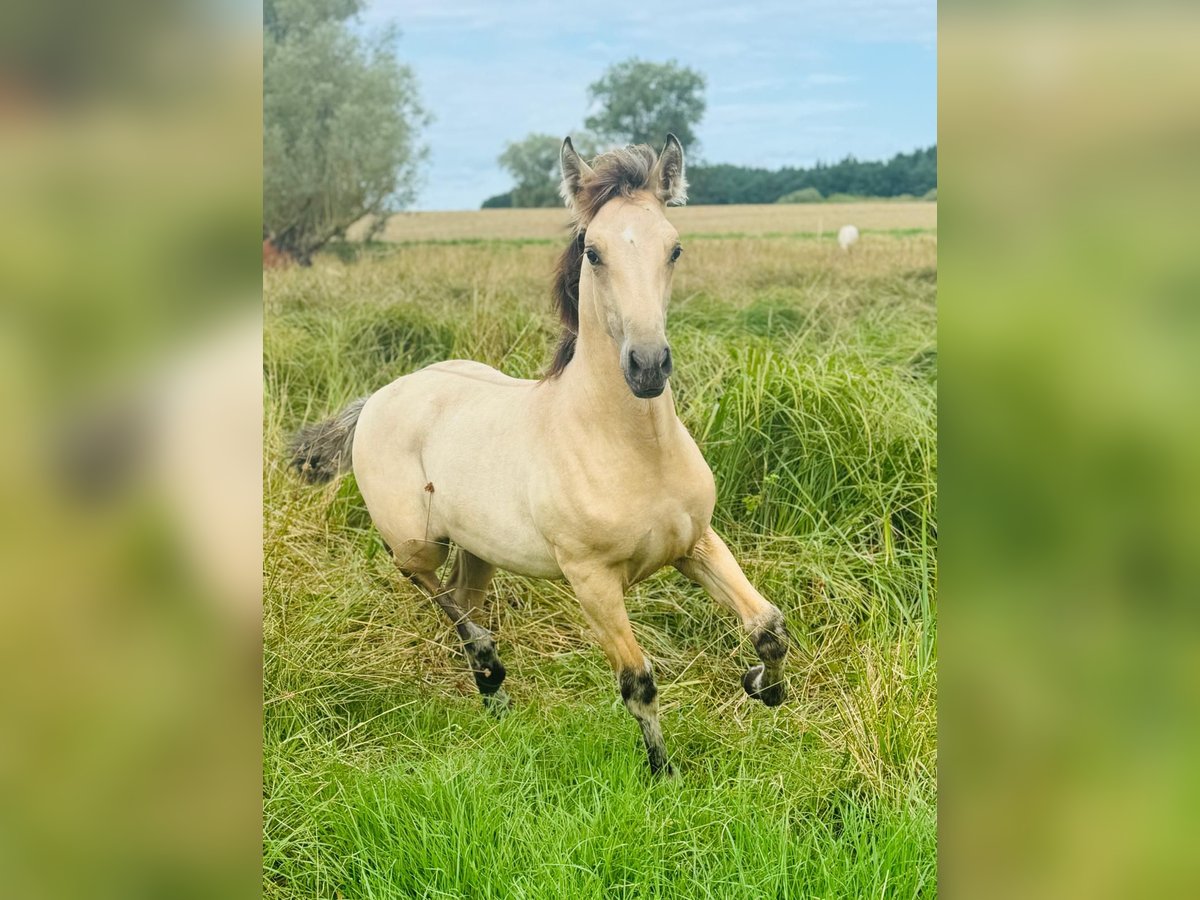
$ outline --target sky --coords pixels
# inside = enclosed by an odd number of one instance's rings
[[[936,0],[765,0],[736,4],[728,0],[691,0],[686,5],[617,0],[582,4],[529,0],[370,0],[361,24],[368,29],[389,21],[399,27],[398,57],[415,71],[423,104],[435,117],[422,135],[430,154],[414,210],[476,209],[486,197],[509,190],[513,182],[496,161],[506,144],[536,131],[565,135],[580,130],[589,110],[587,88],[611,65],[632,56],[658,62],[673,59],[707,76],[707,111],[696,132],[701,146],[685,148],[689,160],[774,168],[835,161],[851,154],[860,159],[882,159],[936,143]]]

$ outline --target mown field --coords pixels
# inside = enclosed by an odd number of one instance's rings
[[[678,409],[715,471],[719,494],[715,521],[754,582],[784,611],[797,644],[790,660],[789,700],[773,710],[745,698],[739,676],[756,657],[733,619],[671,569],[634,589],[627,601],[638,639],[656,665],[665,737],[680,777],[666,782],[649,778],[639,733],[566,585],[500,574],[495,581],[488,626],[497,634],[514,708],[501,722],[485,713],[442,613],[399,577],[370,523],[351,476],[320,489],[300,485],[285,472],[283,447],[291,430],[415,368],[446,358],[470,357],[523,377],[541,373],[558,330],[549,310],[548,282],[559,240],[515,219],[472,231],[479,214],[429,214],[429,228],[371,248],[351,263],[327,254],[309,269],[274,270],[264,275],[266,403],[264,681],[264,890],[267,897],[577,898],[930,897],[936,894],[936,211],[931,203],[919,215],[870,225],[849,206],[821,230],[787,224],[745,224],[744,212],[673,210],[686,243],[668,319]],[[828,236],[848,220],[865,230],[860,243],[844,254]]]
[[[936,229],[937,207],[935,203],[886,201],[848,204],[806,204],[686,206],[671,210],[671,219],[682,234],[696,236],[743,235],[747,236],[782,235],[826,236],[850,222],[864,232],[929,231]],[[508,239],[560,241],[565,217],[562,209],[488,209],[465,212],[408,212],[392,216],[385,225],[381,238],[390,242]],[[351,231],[351,237],[363,234],[364,224]]]

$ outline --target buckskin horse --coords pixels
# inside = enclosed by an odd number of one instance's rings
[[[737,615],[761,659],[741,679],[747,695],[773,707],[785,699],[783,668],[789,641],[783,617],[751,584],[711,523],[715,500],[714,478],[698,447],[676,414],[669,378],[674,364],[664,325],[673,272],[683,250],[665,207],[686,202],[684,153],[678,139],[670,134],[661,154],[644,144],[605,152],[588,164],[566,138],[561,150],[562,194],[572,216],[571,238],[558,263],[554,291],[563,330],[550,370],[541,380],[516,379],[478,362],[452,359],[404,376],[328,420],[301,430],[291,448],[291,464],[308,482],[325,482],[352,468],[370,515],[404,575],[435,600],[456,627],[485,705],[499,712],[509,703],[502,686],[506,674],[491,633],[479,624],[484,597],[496,567],[532,577],[567,580],[615,673],[624,704],[640,726],[653,773],[672,774],[658,718],[657,690],[651,665],[635,639],[623,600],[628,589],[665,566],[673,565]],[[453,543],[459,548],[446,586],[436,576]]]

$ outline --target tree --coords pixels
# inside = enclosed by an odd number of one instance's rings
[[[561,176],[559,170],[559,155],[563,138],[543,133],[532,133],[522,140],[508,143],[498,160],[500,165],[512,175],[516,183],[511,193],[511,205],[515,207],[549,207],[560,206],[563,202],[558,192],[558,186]]]
[[[314,252],[359,219],[372,216],[375,228],[381,228],[386,214],[411,202],[416,192],[418,169],[427,152],[418,144],[418,130],[430,120],[420,104],[412,70],[398,62],[392,49],[397,33],[389,28],[372,37],[361,37],[349,24],[362,7],[362,0],[266,0],[264,7],[263,165],[264,233],[276,246],[306,264]]]
[[[480,207],[484,209],[499,208],[513,208],[513,193],[511,190],[500,194],[489,197],[483,201]]]
[[[601,79],[589,86],[589,99],[593,105],[600,104],[597,112],[586,119],[585,125],[601,139],[625,143],[646,143],[656,148],[662,145],[668,133],[674,133],[690,152],[697,144],[694,129],[702,119],[706,108],[704,95],[706,80],[703,74],[672,61],[660,64],[632,58],[609,68]]]
[[[520,141],[509,142],[498,159],[499,164],[512,175],[516,184],[508,194],[490,198],[484,204],[485,208],[507,205],[514,207],[554,207],[562,205],[563,201],[559,193],[559,185],[561,180],[560,155],[563,137],[542,133],[532,133]],[[595,140],[591,135],[576,132],[572,140],[582,156],[589,157],[595,154]]]

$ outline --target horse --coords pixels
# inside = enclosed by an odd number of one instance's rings
[[[291,447],[291,464],[303,479],[318,484],[352,469],[369,514],[402,573],[438,604],[457,630],[485,706],[498,713],[506,709],[505,673],[493,635],[479,624],[484,598],[496,568],[540,579],[566,579],[614,672],[623,703],[641,729],[651,773],[673,775],[660,726],[654,669],[635,638],[623,599],[631,586],[672,565],[739,618],[761,661],[742,675],[747,695],[773,708],[785,699],[784,664],[790,640],[781,612],[755,589],[711,523],[715,502],[715,480],[695,441],[676,414],[670,383],[674,362],[664,326],[673,273],[683,249],[665,207],[686,202],[684,148],[672,134],[659,154],[646,144],[607,151],[587,163],[566,137],[561,148],[561,193],[570,211],[571,236],[555,270],[554,295],[563,331],[548,372],[540,380],[515,379],[477,361],[443,361],[401,377],[326,421],[300,430]],[[446,586],[436,576],[454,544],[458,551]]]

